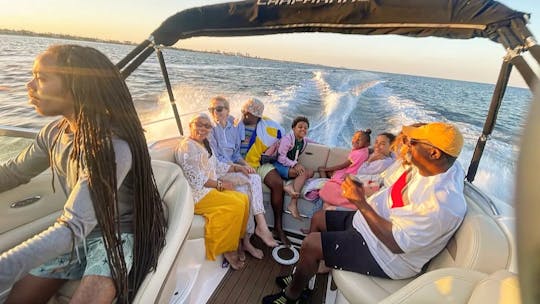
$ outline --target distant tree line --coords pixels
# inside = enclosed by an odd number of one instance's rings
[[[84,37],[72,35],[63,34],[49,33],[39,33],[31,31],[25,30],[20,30],[0,29],[0,34],[15,35],[25,36],[42,37],[57,38],[61,39],[78,40],[84,41],[101,42],[119,44],[135,45],[136,44],[130,41],[109,40],[96,38]]]

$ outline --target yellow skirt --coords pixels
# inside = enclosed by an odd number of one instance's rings
[[[215,260],[217,255],[227,252],[237,250],[240,238],[245,235],[249,211],[248,195],[235,191],[226,190],[221,192],[213,189],[198,202],[195,205],[195,214],[201,215],[206,218],[205,233],[206,258],[210,260]]]

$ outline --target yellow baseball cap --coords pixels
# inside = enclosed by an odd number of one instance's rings
[[[418,127],[410,126],[403,126],[402,133],[410,138],[428,143],[448,154],[451,156],[456,157],[460,154],[464,141],[461,133],[456,126],[447,123],[439,122],[435,122],[433,123],[429,123]]]

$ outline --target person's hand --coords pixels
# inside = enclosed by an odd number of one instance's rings
[[[246,175],[246,176],[250,174],[254,174],[256,172],[255,169],[249,166],[245,165],[237,165],[236,168],[237,168],[237,172],[240,172]]]
[[[369,162],[383,159],[386,157],[384,154],[375,152],[369,157],[369,161],[371,161]]]
[[[234,184],[232,182],[224,180],[221,181],[223,190],[234,190]]]
[[[300,164],[298,163],[292,168],[295,169],[298,174],[298,176],[303,175],[305,172],[305,168]]]
[[[365,195],[363,187],[364,186],[358,185],[353,181],[348,176],[341,185],[342,192],[342,196],[358,207],[358,209],[361,209],[362,205],[367,203],[365,199]]]

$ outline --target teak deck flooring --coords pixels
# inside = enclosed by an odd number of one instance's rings
[[[271,249],[263,245],[262,241],[257,236],[253,236],[252,241],[256,248],[261,248],[264,253],[264,258],[260,260],[254,258],[248,253],[245,266],[242,270],[237,271],[230,269],[225,276],[210,298],[207,303],[212,304],[232,303],[253,304],[261,303],[263,297],[269,294],[279,293],[280,289],[275,283],[275,277],[291,273],[293,266],[286,266],[278,264],[272,257]],[[327,279],[328,275],[317,275],[315,287],[308,303],[319,304],[324,303],[326,293]]]

